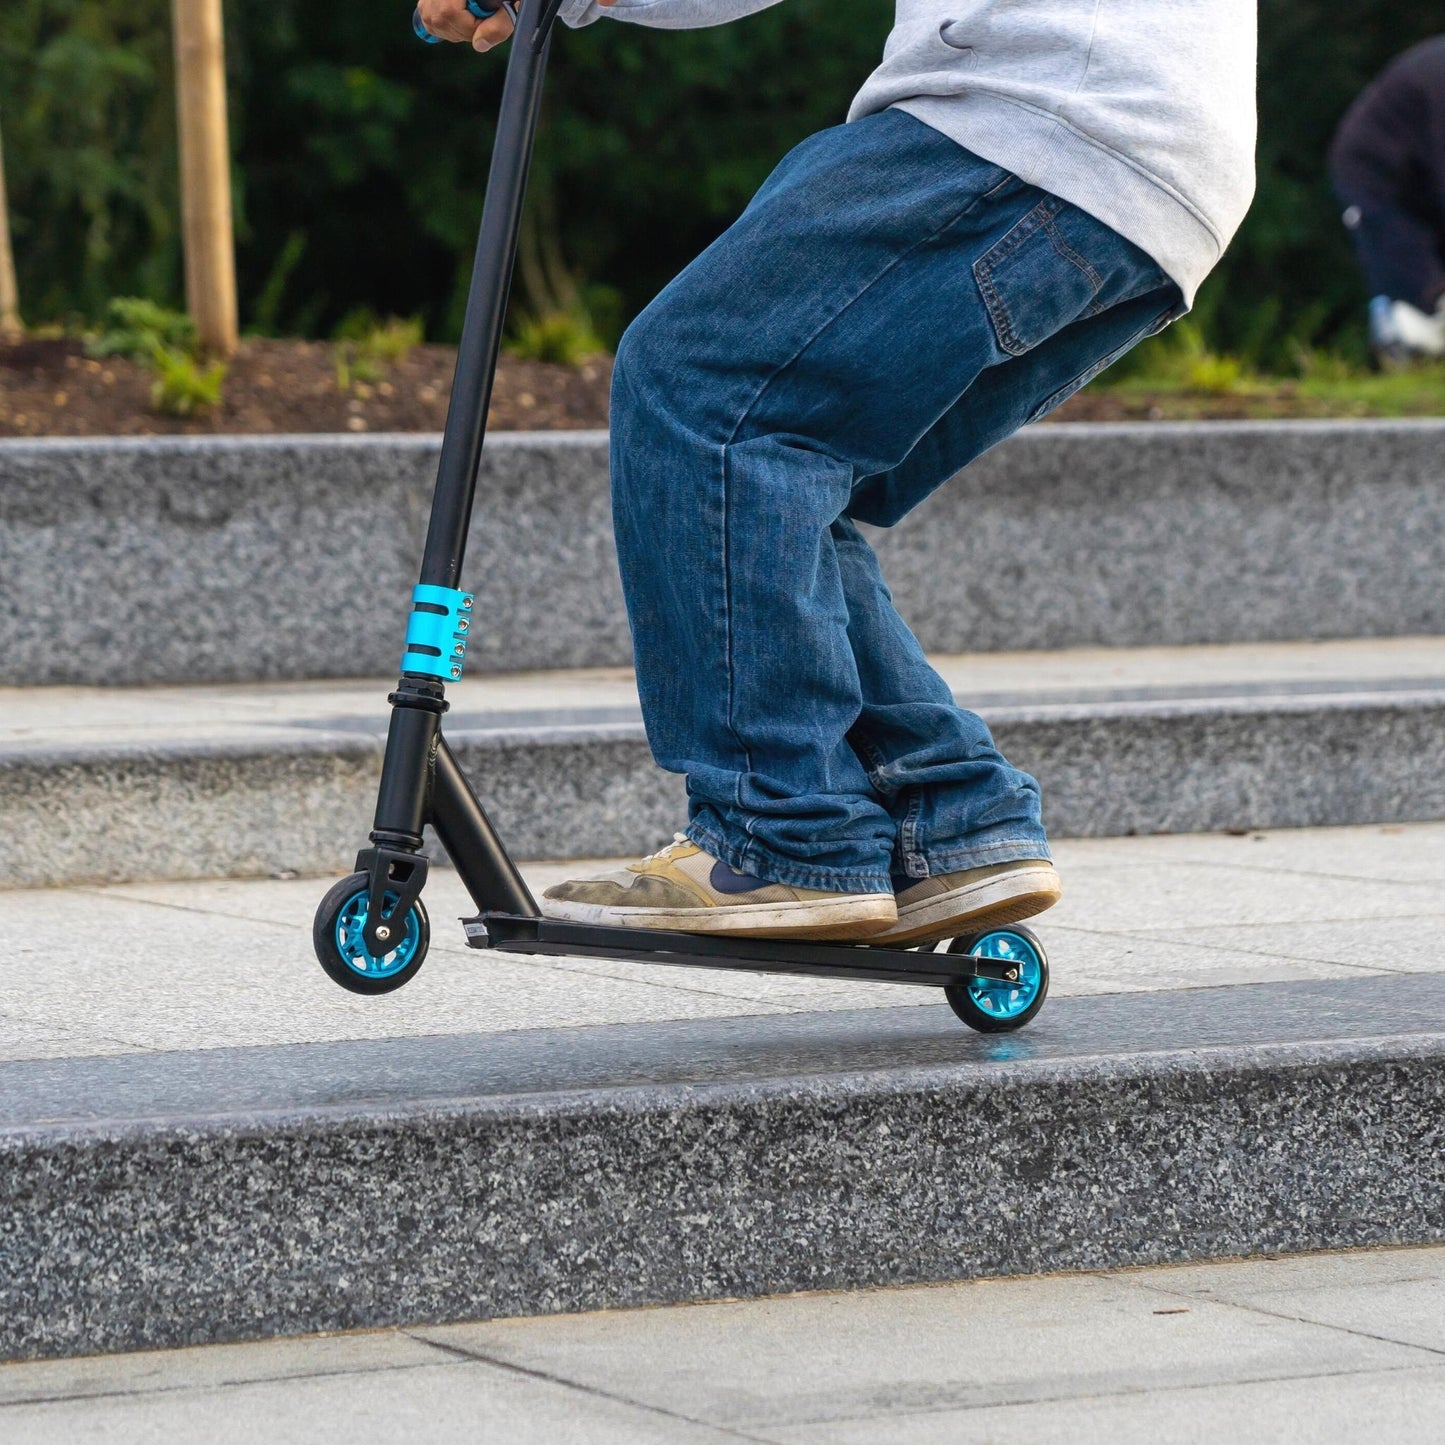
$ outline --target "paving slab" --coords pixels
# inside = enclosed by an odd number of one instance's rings
[[[1123,1396],[1270,1380],[1440,1366],[1444,1361],[1389,1336],[1377,1339],[1195,1297],[1175,1316],[1159,1313],[1173,1304],[1167,1272],[980,1282],[976,1286],[813,1296],[640,1315],[623,1311],[577,1318],[464,1325],[419,1331],[421,1338],[474,1352],[478,1357],[557,1376],[766,1438],[821,1440],[836,1438],[908,1438],[908,1424],[919,1417],[945,1417],[953,1424],[1001,1405]]]
[[[1425,820],[1445,816],[1445,775],[1433,764],[1445,745],[1445,638],[1411,638],[1370,643],[1336,642],[1022,656],[956,655],[937,659],[959,696],[988,718],[1007,754],[1041,778],[1050,832],[1059,837]],[[353,856],[372,815],[387,720],[385,682],[248,687],[0,689],[0,806],[11,825],[0,845],[0,887],[157,878],[254,876],[325,869]],[[581,856],[646,851],[671,835],[686,813],[681,779],[653,765],[629,674],[618,670],[473,679],[454,691],[446,735],[503,834],[521,856]]]
[[[1445,1249],[1423,1248],[836,1293],[448,1326],[0,1366],[0,1435],[24,1445],[66,1445],[97,1440],[129,1445],[166,1438],[309,1441],[324,1418],[328,1434],[371,1445],[411,1435],[439,1442],[497,1438],[523,1445],[620,1440],[795,1442],[1126,1442],[1238,1440],[1242,1442],[1414,1442],[1431,1439],[1445,1396],[1445,1357],[1417,1341],[1411,1290],[1445,1287]],[[1322,1320],[1293,1314],[1296,1301],[1322,1295],[1338,1302],[1341,1317]],[[1380,1306],[1379,1329],[1358,1329],[1350,1316],[1354,1301]]]
[[[484,954],[466,947],[457,919],[474,911],[455,873],[437,870],[425,896],[433,921],[433,953],[412,985],[381,1000],[358,998],[334,987],[314,963],[308,936],[325,879],[200,881],[0,892],[0,913],[11,939],[0,978],[14,981],[0,996],[0,1056],[13,1058],[467,1033],[840,1009],[939,1007],[932,991],[586,959]],[[1288,830],[1244,836],[1063,841],[1056,850],[1065,882],[1065,900],[1038,922],[1050,951],[1055,996],[1393,975],[1445,968],[1445,824],[1419,824],[1405,829]],[[616,861],[526,864],[533,891]],[[1434,879],[1417,876],[1420,859],[1443,860]]]
[[[1222,1439],[1250,1442],[1306,1442],[1310,1445],[1352,1445],[1361,1439],[1405,1445],[1429,1437],[1445,1404],[1445,1367],[1425,1366],[1410,1370],[1393,1370],[1275,1382],[1134,1393],[1122,1397],[1022,1404],[967,1413],[943,1412],[889,1421],[889,1440],[900,1445],[953,1445],[960,1441],[992,1445],[1072,1445],[1079,1441],[1109,1442],[1113,1445],[1155,1445],[1162,1439],[1194,1445],[1212,1445]],[[777,1445],[872,1445],[877,1439],[875,1421],[780,1431]]]
[[[293,1442],[308,1445],[347,1422],[344,1439],[359,1441],[418,1439],[433,1442],[476,1442],[478,1435],[511,1442],[575,1442],[580,1445],[704,1445],[737,1440],[735,1435],[660,1412],[611,1401],[572,1387],[480,1364],[444,1360],[430,1365],[271,1382],[230,1384],[222,1388],[79,1403],[60,1401],[0,1410],[8,1445],[63,1441],[152,1442],[159,1438],[221,1442]]]

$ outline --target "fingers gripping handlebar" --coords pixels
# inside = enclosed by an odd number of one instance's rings
[[[515,25],[517,17],[516,5],[509,0],[501,0],[500,7],[487,8],[477,0],[467,0],[467,11],[480,20],[485,20],[496,14],[498,8],[505,10]],[[419,8],[414,10],[412,22],[414,31],[418,38],[429,44],[440,44],[440,38],[430,33],[426,28],[422,20]]]

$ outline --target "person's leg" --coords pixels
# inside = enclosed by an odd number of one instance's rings
[[[1336,193],[1344,209],[1342,217],[1372,298],[1380,295],[1392,301],[1403,301],[1424,313],[1432,313],[1445,294],[1445,238],[1430,220],[1395,201],[1336,184]]]
[[[958,704],[896,610],[873,549],[853,524],[851,516],[889,526],[988,448],[1058,404],[1181,310],[1179,290],[1168,283],[1073,324],[1025,354],[986,370],[898,468],[858,484],[846,516],[833,529],[850,617],[849,636],[859,671],[863,707],[848,737],[896,821],[896,845],[892,867],[901,920],[878,941],[900,943],[953,935],[975,912],[993,924],[1008,922],[1009,902],[1023,918],[1057,897],[1057,881],[1050,870],[1019,871],[1001,865],[1049,858],[1037,782],[1002,758],[983,719]]]
[[[1335,181],[1336,193],[1344,209],[1342,215],[1370,294],[1369,319],[1371,342],[1379,359],[1387,364],[1407,362],[1416,357],[1437,357],[1445,353],[1445,238],[1436,222],[1391,199],[1366,193]]]
[[[688,774],[691,841],[753,877],[806,888],[887,892],[896,824],[847,738],[864,705],[834,529],[860,478],[893,472],[988,367],[1028,351],[1080,316],[1104,312],[1139,288],[1137,263],[1107,227],[968,153],[912,118],[892,111],[815,137],[786,159],[738,223],[659,297],[623,339],[614,387],[613,470],[618,547],[650,740],[661,765]]]

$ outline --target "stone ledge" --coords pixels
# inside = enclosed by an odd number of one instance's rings
[[[1352,1246],[1444,1239],[1445,975],[1400,979],[1269,985],[1055,1001],[1026,1033],[991,1039],[969,1034],[942,1007],[120,1058],[0,1066],[0,1358],[55,1356],[328,1330]]]
[[[1057,837],[1418,821],[1445,818],[1445,774],[1438,765],[1445,728],[1445,684],[1422,681],[1408,690],[1117,701],[984,708],[1004,751],[1043,783],[1050,832]],[[245,743],[187,743],[182,735],[168,746],[0,750],[0,806],[10,841],[0,846],[0,887],[330,871],[347,863],[368,830],[381,756],[381,736],[257,729]],[[499,716],[493,725],[449,728],[448,738],[516,857],[610,857],[649,851],[674,831],[686,813],[681,781],[654,766],[640,723],[516,728]]]
[[[930,651],[975,651],[1445,633],[1445,477],[1440,468],[1445,421],[1048,425],[1028,429],[980,459],[877,543],[900,607]],[[396,667],[439,443],[433,436],[307,437],[0,442],[0,683],[223,681],[382,675]],[[466,578],[489,625],[475,635],[471,662],[477,671],[625,664],[631,656],[611,540],[605,435],[598,433],[494,435],[484,456]]]

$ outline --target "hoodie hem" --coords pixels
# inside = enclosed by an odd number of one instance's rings
[[[1179,285],[1186,307],[1191,306],[1199,285],[1221,256],[1224,244],[1211,226],[1183,199],[1131,161],[1069,126],[1065,120],[994,95],[975,92],[965,95],[913,97],[892,104],[985,160],[1085,211],[1142,249]]]

